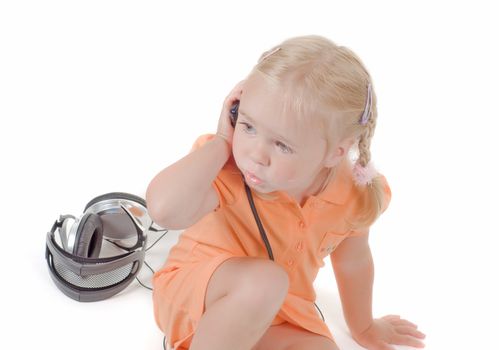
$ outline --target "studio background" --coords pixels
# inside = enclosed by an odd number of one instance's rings
[[[199,134],[215,132],[223,100],[233,86],[247,75],[262,52],[293,35],[320,34],[357,52],[371,74],[378,99],[378,122],[371,149],[374,164],[388,179],[393,195],[389,208],[371,229],[370,242],[375,262],[374,315],[399,314],[417,324],[427,334],[426,349],[493,349],[497,322],[497,219],[498,81],[497,13],[491,2],[311,1],[228,1],[224,2],[101,1],[4,1],[0,3],[0,94],[1,210],[3,222],[3,275],[0,299],[3,323],[2,347],[68,349],[161,349],[162,336],[153,320],[151,293],[134,282],[123,293],[99,303],[78,303],[61,294],[50,279],[44,255],[46,233],[60,214],[80,215],[86,203],[99,194],[118,191],[143,195],[152,176],[186,154]],[[328,259],[316,283],[321,308],[341,349],[361,349],[349,337],[343,318],[332,272]],[[179,232],[173,232],[145,258],[158,270]],[[144,268],[139,276],[146,283],[150,282],[150,273]]]

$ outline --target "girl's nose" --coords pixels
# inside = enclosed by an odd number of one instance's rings
[[[250,149],[249,156],[252,161],[258,165],[267,166],[269,165],[269,157],[264,145],[261,143],[256,143],[258,144],[254,144],[252,148]]]

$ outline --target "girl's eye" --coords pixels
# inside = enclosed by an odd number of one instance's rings
[[[276,144],[283,153],[289,153],[287,154],[293,153],[293,151],[290,147],[279,141],[277,141]],[[244,127],[244,132],[249,133],[254,133],[255,131],[255,129],[249,124],[244,122],[240,122]]]
[[[244,131],[247,132],[252,131],[254,130],[252,126],[249,124],[241,122],[241,123],[244,127]]]
[[[279,148],[284,152],[282,153],[291,153],[293,152],[291,148],[281,142],[278,141],[277,144]]]

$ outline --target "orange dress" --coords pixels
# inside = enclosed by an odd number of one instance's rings
[[[220,264],[232,257],[252,257],[269,258],[251,210],[245,191],[242,175],[231,156],[212,184],[218,195],[221,205],[182,233],[177,244],[170,251],[166,263],[153,277],[153,299],[155,320],[160,329],[164,332],[170,345],[177,349],[181,347],[188,348],[197,325],[204,311],[204,300],[209,279]],[[272,325],[288,322],[320,335],[333,338],[326,324],[321,318],[314,305],[316,297],[313,284],[319,270],[324,264],[323,260],[347,237],[368,234],[369,228],[356,231],[349,229],[345,218],[351,218],[358,210],[358,190],[353,183],[350,163],[347,159],[340,164],[335,177],[324,191],[315,196],[310,196],[302,207],[285,192],[277,192],[277,199],[265,200],[254,194],[254,202],[274,253],[275,262],[287,271],[290,283],[288,294]],[[391,198],[391,192],[384,176],[382,176],[385,186],[384,212]],[[202,135],[194,144],[193,149],[200,147],[215,135]]]

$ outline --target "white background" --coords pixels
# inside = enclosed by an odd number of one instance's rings
[[[187,153],[197,135],[215,131],[222,102],[232,86],[245,77],[262,52],[290,36],[318,33],[352,49],[360,56],[373,77],[379,104],[379,119],[372,146],[373,161],[389,181],[394,195],[389,209],[372,228],[371,243],[376,266],[374,315],[396,313],[418,324],[427,335],[427,349],[489,349],[497,347],[497,256],[498,140],[498,81],[497,12],[490,1],[417,1],[301,1],[67,1],[2,1],[0,5],[0,93],[1,211],[3,226],[1,301],[3,345],[13,348],[90,349],[161,349],[162,335],[154,323],[150,292],[134,283],[123,293],[100,303],[78,303],[62,295],[50,279],[44,258],[45,235],[59,214],[80,215],[87,201],[105,192],[120,191],[143,195],[150,179],[160,170]],[[361,349],[348,337],[331,271],[323,269],[317,283],[320,304],[341,349]],[[159,269],[176,234],[151,251],[150,262]],[[143,277],[146,282],[151,277],[144,269]]]

